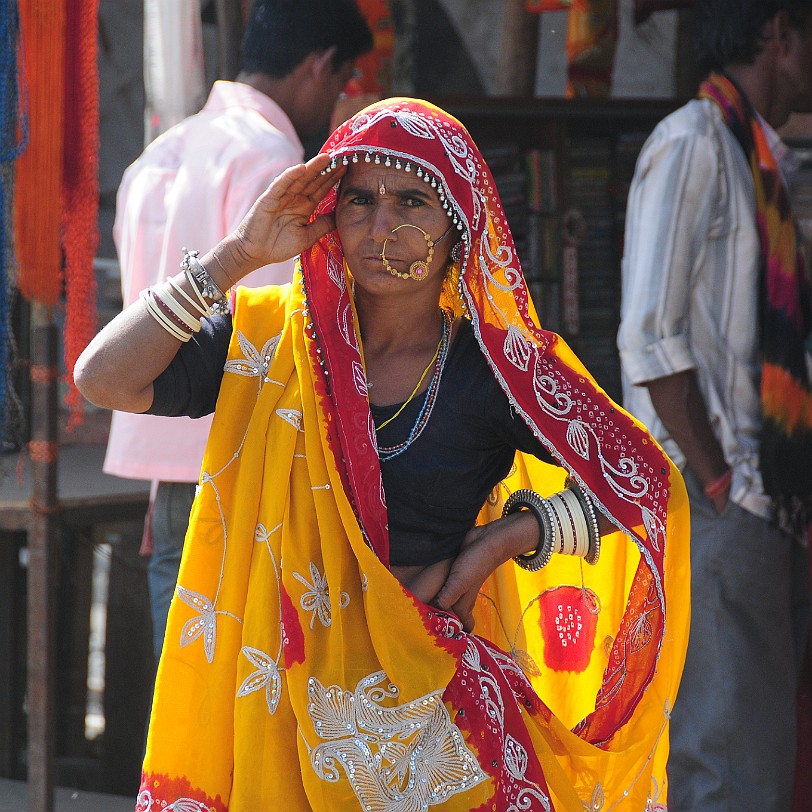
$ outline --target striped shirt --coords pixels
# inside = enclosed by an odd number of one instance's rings
[[[660,123],[641,151],[629,195],[622,275],[622,307],[618,344],[622,364],[625,407],[645,424],[678,466],[683,467],[686,460],[659,420],[643,383],[694,369],[708,412],[709,419],[733,473],[731,499],[749,512],[765,517],[771,516],[771,504],[762,487],[758,456],[761,416],[760,393],[760,358],[758,328],[760,249],[755,220],[755,199],[751,173],[742,149],[721,118],[718,108],[707,100],[693,100]],[[791,155],[773,130],[763,122],[772,149],[780,162]]]

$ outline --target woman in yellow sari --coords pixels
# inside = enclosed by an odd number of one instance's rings
[[[110,408],[196,415],[216,410],[157,679],[138,810],[366,810],[636,810],[664,808],[668,718],[678,685],[688,630],[688,511],[681,476],[643,428],[607,397],[558,336],[540,329],[490,171],[464,127],[437,107],[411,99],[391,99],[372,106],[338,128],[317,158],[278,177],[236,232],[201,258],[187,252],[181,275],[149,291],[95,338],[77,366],[77,383],[90,399]],[[254,268],[298,254],[302,259],[292,286],[222,293]],[[230,304],[230,314],[210,314],[216,302]]]

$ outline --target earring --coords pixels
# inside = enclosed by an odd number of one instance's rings
[[[450,252],[450,258],[454,264],[459,264],[461,260],[462,256],[462,242],[458,241],[452,248]]]
[[[380,255],[385,269],[392,275],[402,279],[412,279],[416,281],[421,281],[427,277],[432,259],[435,245],[429,234],[419,227],[411,224],[402,224],[391,231],[394,233],[404,227],[410,227],[419,230],[423,235],[428,247],[428,253],[425,260],[416,260],[410,266],[408,273],[401,273],[390,265],[385,256],[385,249],[388,238],[385,241]]]

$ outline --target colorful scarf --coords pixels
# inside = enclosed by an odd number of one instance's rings
[[[336,162],[379,161],[408,171],[436,188],[465,243],[452,304],[470,320],[482,351],[514,407],[562,467],[517,454],[515,468],[483,507],[481,522],[498,517],[507,494],[525,485],[548,495],[561,489],[566,475],[576,478],[623,531],[604,538],[601,561],[593,568],[560,556],[539,573],[528,573],[509,562],[492,574],[476,607],[477,634],[466,634],[455,617],[418,601],[389,573],[387,517],[354,307],[337,232],[327,235],[303,255],[293,286],[236,293],[233,336],[186,544],[156,689],[138,810],[210,808],[216,812],[273,808],[419,810],[440,804],[451,810],[663,808],[668,721],[682,666],[688,630],[688,509],[680,475],[643,428],[606,397],[559,337],[539,329],[491,174],[462,124],[425,102],[401,99],[375,104],[339,128],[325,146]],[[332,210],[337,196],[333,189],[313,215]]]
[[[803,248],[792,218],[788,194],[762,124],[746,98],[728,77],[714,73],[700,88],[699,97],[710,100],[718,106],[727,125],[741,146],[752,172],[756,205],[756,217],[761,253],[761,311],[758,315],[762,358],[761,379],[762,429],[760,444],[760,469],[765,490],[774,500],[782,524],[804,528],[812,512],[812,393],[807,371],[804,345],[812,326],[812,304]]]

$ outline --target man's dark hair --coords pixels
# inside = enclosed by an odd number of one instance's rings
[[[263,73],[275,78],[285,77],[312,53],[323,52],[335,46],[336,52],[331,64],[336,72],[341,66],[371,49],[373,44],[372,35],[364,18],[353,0],[255,0],[250,14],[242,44],[242,69],[249,73]]]
[[[762,47],[764,26],[781,11],[787,11],[791,26],[804,31],[812,10],[812,0],[699,0],[696,7],[695,24],[695,45],[697,61],[703,72],[720,70],[730,63],[752,64]]]

